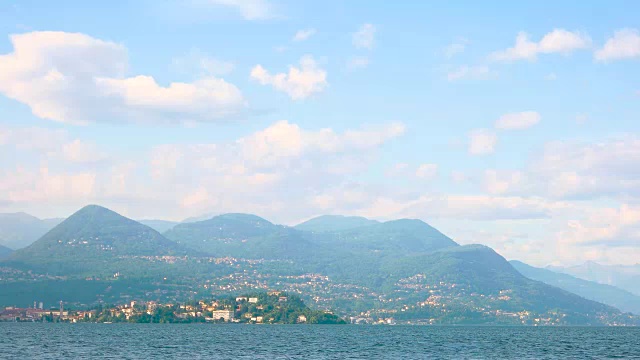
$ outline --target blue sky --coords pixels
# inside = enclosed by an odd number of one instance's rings
[[[362,215],[383,220],[404,217],[422,218],[462,243],[485,243],[506,256],[541,265],[595,260],[607,263],[636,263],[640,250],[639,164],[640,62],[639,3],[627,1],[585,4],[577,1],[555,4],[460,1],[448,3],[363,1],[187,0],[86,2],[76,1],[21,1],[0,2],[0,212],[24,211],[40,217],[66,216],[86,203],[99,203],[133,218],[183,219],[192,216],[233,212],[253,212],[275,222],[290,224],[324,213]]]

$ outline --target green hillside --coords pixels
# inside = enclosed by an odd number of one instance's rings
[[[70,217],[27,248],[17,251],[0,263],[0,288],[15,295],[20,292],[45,298],[43,284],[52,284],[50,275],[56,275],[67,301],[81,303],[94,299],[117,297],[127,299],[165,298],[171,301],[180,301],[204,294],[223,294],[272,289],[304,294],[305,299],[345,314],[368,313],[370,317],[392,318],[413,323],[458,323],[572,325],[636,324],[638,320],[609,306],[583,298],[567,291],[525,277],[493,249],[479,245],[460,245],[423,221],[404,219],[333,231],[307,231],[274,224],[255,215],[225,214],[200,222],[178,224],[163,235],[146,226],[99,206],[87,206]],[[136,286],[119,287],[116,295],[104,281],[115,282],[125,281]],[[101,286],[78,287],[75,296],[73,280]]]
[[[104,264],[112,264],[120,260],[124,257],[146,256],[183,255],[196,253],[165,238],[155,230],[100,206],[90,205],[81,209],[55,227],[38,240],[26,248],[15,251],[7,260],[13,266],[33,268],[39,270],[59,274],[65,274],[90,270],[100,271]]]
[[[407,219],[401,219],[345,230],[315,234],[314,238],[317,242],[337,248],[350,251],[354,251],[359,254],[370,253],[377,253],[381,255],[407,255],[428,252],[449,247],[459,246],[456,242],[421,220]]]

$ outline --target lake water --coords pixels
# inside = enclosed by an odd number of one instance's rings
[[[249,325],[173,324],[53,324],[31,323],[0,323],[0,359],[87,359],[91,358],[120,359],[416,359],[439,358],[472,359],[593,359],[605,358],[640,359],[640,328],[600,328],[572,327],[550,328],[516,327],[450,327],[394,326]]]

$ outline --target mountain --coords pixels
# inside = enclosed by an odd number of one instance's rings
[[[176,222],[163,220],[155,220],[151,219],[149,220],[138,220],[138,222],[151,228],[161,233],[165,232],[171,229],[176,225],[180,223]]]
[[[603,325],[612,324],[638,324],[638,319],[614,308],[525,277],[502,257],[486,246],[476,245],[461,246],[439,231],[421,220],[404,219],[325,231],[307,231],[274,224],[258,216],[247,214],[225,214],[203,221],[178,224],[162,235],[149,227],[93,204],[83,208],[50,231],[29,247],[17,251],[0,263],[11,282],[0,282],[0,306],[14,298],[27,299],[49,298],[45,291],[53,287],[64,290],[65,301],[72,303],[124,299],[145,300],[161,298],[173,302],[194,298],[194,294],[204,295],[239,293],[258,289],[283,291],[300,294],[317,306],[347,315],[367,314],[372,319],[392,317],[406,323],[461,324]]]
[[[0,215],[0,244],[13,249],[17,249],[25,247],[31,244],[63,220],[61,219],[45,219],[43,220],[25,213],[6,213]]]
[[[13,250],[7,247],[0,245],[0,259],[3,259],[9,256],[13,251]]]
[[[632,265],[603,265],[592,261],[588,261],[583,264],[569,267],[559,267],[549,266],[548,269],[554,271],[572,275],[581,279],[592,281],[603,284],[615,286],[640,296],[640,264]]]
[[[631,312],[635,314],[640,314],[640,296],[635,295],[625,290],[610,285],[602,284],[578,278],[567,274],[559,273],[547,269],[534,267],[516,260],[510,262],[515,269],[528,278],[546,283],[568,291],[588,299],[603,303],[617,308],[625,312]]]
[[[208,220],[196,222],[178,224],[172,229],[164,233],[167,238],[186,247],[217,257],[230,256],[244,258],[264,258],[271,259],[298,258],[305,255],[316,246],[304,237],[304,233],[291,228],[275,224],[255,215],[233,213],[216,216]]]
[[[48,232],[38,240],[26,248],[15,251],[7,261],[14,265],[31,267],[46,272],[65,274],[88,270],[101,264],[114,264],[127,257],[178,255],[184,255],[194,253],[165,238],[161,234],[147,226],[122,216],[108,209],[95,205],[90,205],[81,209]]]
[[[363,217],[353,216],[331,215],[324,215],[322,216],[316,217],[299,224],[293,227],[299,230],[315,232],[331,232],[347,230],[362,227],[379,223],[378,221],[368,219]]]
[[[573,318],[571,323],[598,324],[598,313],[619,314],[617,310],[611,307],[594,301],[588,300],[564,290],[527,278],[521,274],[505,259],[490,248],[482,245],[466,245],[443,249],[433,253],[395,261],[384,268],[385,272],[399,276],[405,276],[412,273],[420,265],[422,277],[432,286],[427,288],[427,292],[431,291],[434,285],[447,286],[451,288],[451,293],[457,293],[460,301],[456,306],[467,303],[471,309],[493,307],[499,304],[501,311],[519,312],[525,310],[547,315],[558,310]],[[486,301],[494,296],[496,301]]]
[[[329,246],[358,252],[360,254],[370,252],[387,254],[406,255],[428,252],[449,247],[459,246],[456,242],[421,220],[411,219],[401,219],[361,227],[319,234],[315,235],[316,240]]]
[[[208,214],[204,214],[196,216],[189,217],[182,220],[181,223],[190,223],[203,221],[208,220],[218,215],[221,215],[218,213],[206,213]]]

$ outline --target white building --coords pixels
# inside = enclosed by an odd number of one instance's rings
[[[212,311],[212,320],[216,320],[223,319],[223,320],[228,322],[233,320],[234,318],[234,310],[216,310]]]

